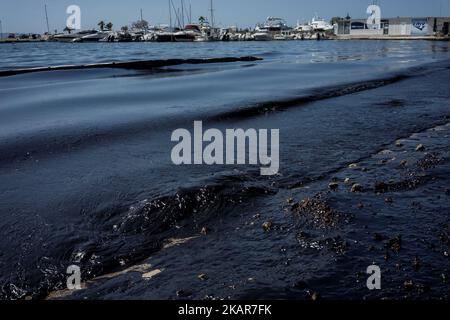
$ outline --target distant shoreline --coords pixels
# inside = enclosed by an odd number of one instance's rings
[[[336,36],[328,38],[322,39],[323,40],[336,40],[340,41],[357,40],[384,40],[395,41],[402,40],[415,41],[419,40],[436,41],[450,41],[450,37],[426,36],[420,36],[416,37],[408,36]],[[43,40],[29,39],[9,39],[5,40],[0,40],[0,44],[7,44],[30,43],[63,43],[72,44],[76,42],[63,42]],[[264,41],[269,42],[302,41],[317,41],[317,39],[309,39],[299,40],[294,39],[292,40],[276,40]],[[248,42],[246,41],[230,41],[233,42]],[[217,42],[225,42],[223,41],[214,41]],[[78,43],[83,43],[82,41]],[[108,43],[107,41],[103,43]]]

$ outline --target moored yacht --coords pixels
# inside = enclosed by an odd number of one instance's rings
[[[324,32],[331,31],[335,28],[334,27],[323,19],[316,17],[315,16],[310,24],[312,30],[315,31]]]
[[[257,25],[255,29],[256,33],[254,35],[254,39],[258,41],[266,41],[273,40],[277,35],[277,39],[286,38],[288,31],[292,30],[286,23],[282,18],[272,17],[268,17],[265,23],[261,25]]]
[[[271,33],[270,33],[267,31],[259,31],[254,34],[253,35],[254,40],[257,41],[268,41],[273,40]]]
[[[86,31],[81,31],[77,33],[70,33],[58,34],[54,36],[53,37],[54,40],[60,42],[73,42],[80,41],[78,40],[85,36],[90,35],[97,33],[97,31],[95,30],[84,30]]]
[[[82,42],[98,42],[109,37],[109,36],[114,33],[111,31],[99,31],[97,32],[92,34],[86,35],[80,38]]]
[[[184,30],[174,33],[174,38],[176,42],[190,42],[194,41],[197,37],[201,37],[202,33],[199,25],[191,24],[185,26]]]
[[[312,31],[313,29],[313,28],[310,23],[302,23],[297,22],[297,25],[294,29],[295,32],[300,33],[307,33]]]

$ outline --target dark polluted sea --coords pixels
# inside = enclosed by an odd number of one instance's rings
[[[185,64],[141,70],[114,68],[49,71],[0,77],[0,299],[308,299],[319,296],[325,299],[449,299],[450,248],[450,59],[448,42],[410,41],[294,41],[282,42],[190,43],[166,44],[147,43],[83,44],[37,43],[0,45],[0,71],[39,67],[148,60],[193,59],[253,56],[264,60],[198,64]],[[204,128],[280,129],[280,171],[275,176],[261,176],[258,165],[194,165],[176,166],[171,162],[172,132],[182,127],[192,131],[194,121],[203,121]],[[66,291],[67,266],[78,265],[82,273],[82,291]],[[381,267],[383,289],[371,291],[366,287],[367,269],[371,264]]]

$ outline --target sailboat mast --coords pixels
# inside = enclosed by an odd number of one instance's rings
[[[171,0],[169,0],[169,23],[170,31],[172,31],[172,11],[171,4]]]
[[[210,6],[211,22],[211,27],[214,28],[214,15],[213,0],[210,0]]]
[[[45,11],[46,21],[47,29],[47,33],[50,34],[49,23],[47,8],[47,6],[45,3]]]
[[[185,22],[184,7],[184,2],[185,1],[181,0],[181,12],[182,20],[181,18],[182,22],[182,28],[186,27],[185,26]]]
[[[180,14],[179,10],[176,9],[172,1],[170,1],[170,2],[172,6],[172,8],[175,14],[176,20],[178,24],[178,27],[181,28],[181,21],[179,16]]]

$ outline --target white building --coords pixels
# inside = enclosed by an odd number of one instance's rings
[[[395,18],[381,19],[381,25],[373,26],[368,25],[366,19],[343,19],[338,21],[335,25],[335,33],[338,37],[347,38],[373,38],[406,37],[417,38],[439,36],[449,36],[450,17],[399,17]]]

